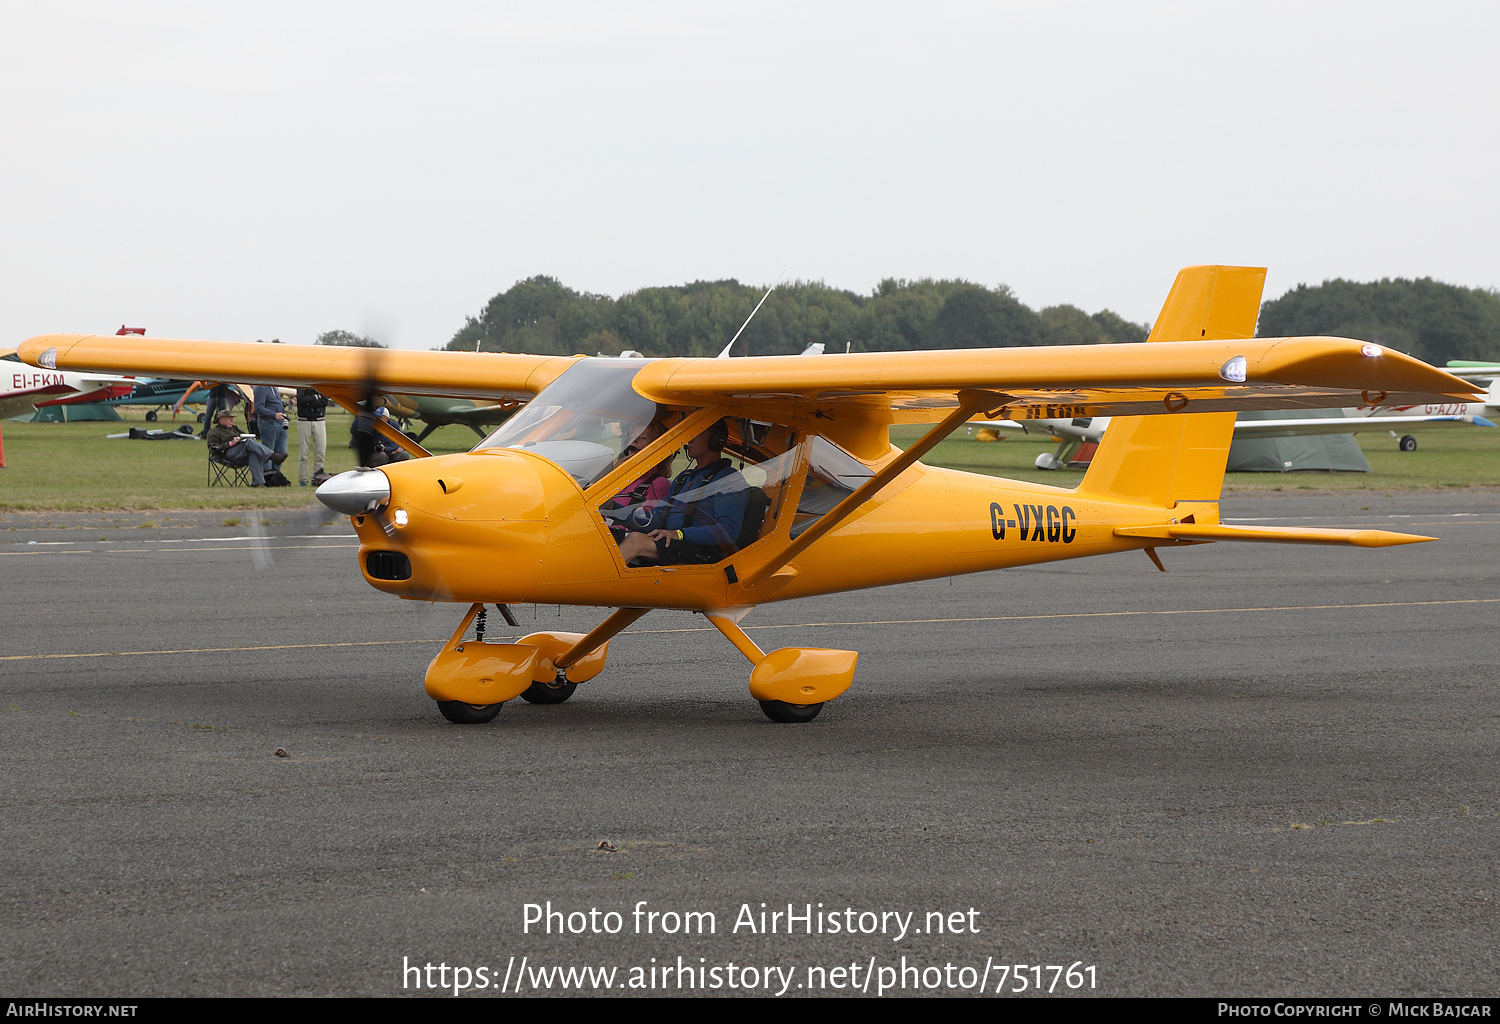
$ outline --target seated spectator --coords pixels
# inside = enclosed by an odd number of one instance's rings
[[[206,433],[207,444],[226,463],[232,466],[249,466],[253,487],[263,487],[265,483],[265,466],[278,465],[287,458],[286,453],[275,453],[251,435],[241,433],[234,423],[232,410],[222,409],[217,412],[217,421]]]
[[[721,453],[728,439],[729,425],[721,419],[687,443],[685,449],[695,465],[677,476],[670,486],[665,503],[656,509],[652,521],[655,527],[644,532],[628,534],[621,543],[621,552],[627,563],[674,564],[706,564],[716,562],[737,550],[737,541],[743,524],[748,497],[746,482]]]
[[[410,460],[412,456],[378,430],[372,422],[367,429],[370,435],[370,454],[365,464],[370,468],[379,468],[388,464]],[[375,419],[386,424],[390,424],[389,411],[382,405],[375,410]],[[350,430],[358,435],[363,424],[369,422],[365,416],[359,416]]]

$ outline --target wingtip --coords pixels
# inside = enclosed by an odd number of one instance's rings
[[[1366,530],[1356,532],[1350,536],[1350,543],[1363,547],[1382,547],[1435,541],[1439,538],[1429,536],[1408,534],[1378,530]]]

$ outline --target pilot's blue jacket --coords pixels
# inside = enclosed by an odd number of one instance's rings
[[[727,459],[721,458],[704,467],[685,470],[674,479],[660,513],[660,528],[682,530],[684,541],[705,547],[735,551],[744,519],[748,499],[747,484]],[[686,502],[681,496],[704,491]]]

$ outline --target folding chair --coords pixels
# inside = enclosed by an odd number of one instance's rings
[[[208,450],[208,487],[222,485],[231,487],[250,486],[251,482],[248,465],[234,465],[225,461],[220,450],[210,446]]]

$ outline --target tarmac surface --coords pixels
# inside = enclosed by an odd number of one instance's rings
[[[199,515],[19,515],[0,517],[0,906],[0,994],[25,997],[410,993],[469,975],[471,998],[548,989],[539,969],[614,966],[614,993],[634,981],[688,994],[686,965],[711,992],[851,992],[905,982],[891,994],[971,992],[981,970],[987,990],[1054,982],[1055,995],[1372,996],[1496,995],[1500,938],[1500,493],[1315,494],[1291,492],[1227,499],[1225,517],[1284,525],[1365,525],[1427,533],[1441,542],[1377,550],[1222,543],[1163,553],[1167,575],[1136,552],[762,607],[744,623],[761,646],[831,646],[861,651],[854,687],[808,725],[771,724],[747,695],[749,665],[699,617],[654,612],[611,646],[609,668],[560,707],[509,703],[491,725],[449,726],[422,691],[422,672],[462,609],[392,600],[360,582],[348,525]],[[520,632],[491,615],[491,640],[538,628],[589,629],[598,611],[522,606]],[[665,934],[688,910],[715,914],[713,934]],[[760,907],[815,916],[761,932]],[[566,916],[525,928],[526,905],[548,903]],[[1076,993],[1050,966],[1077,970]]]

